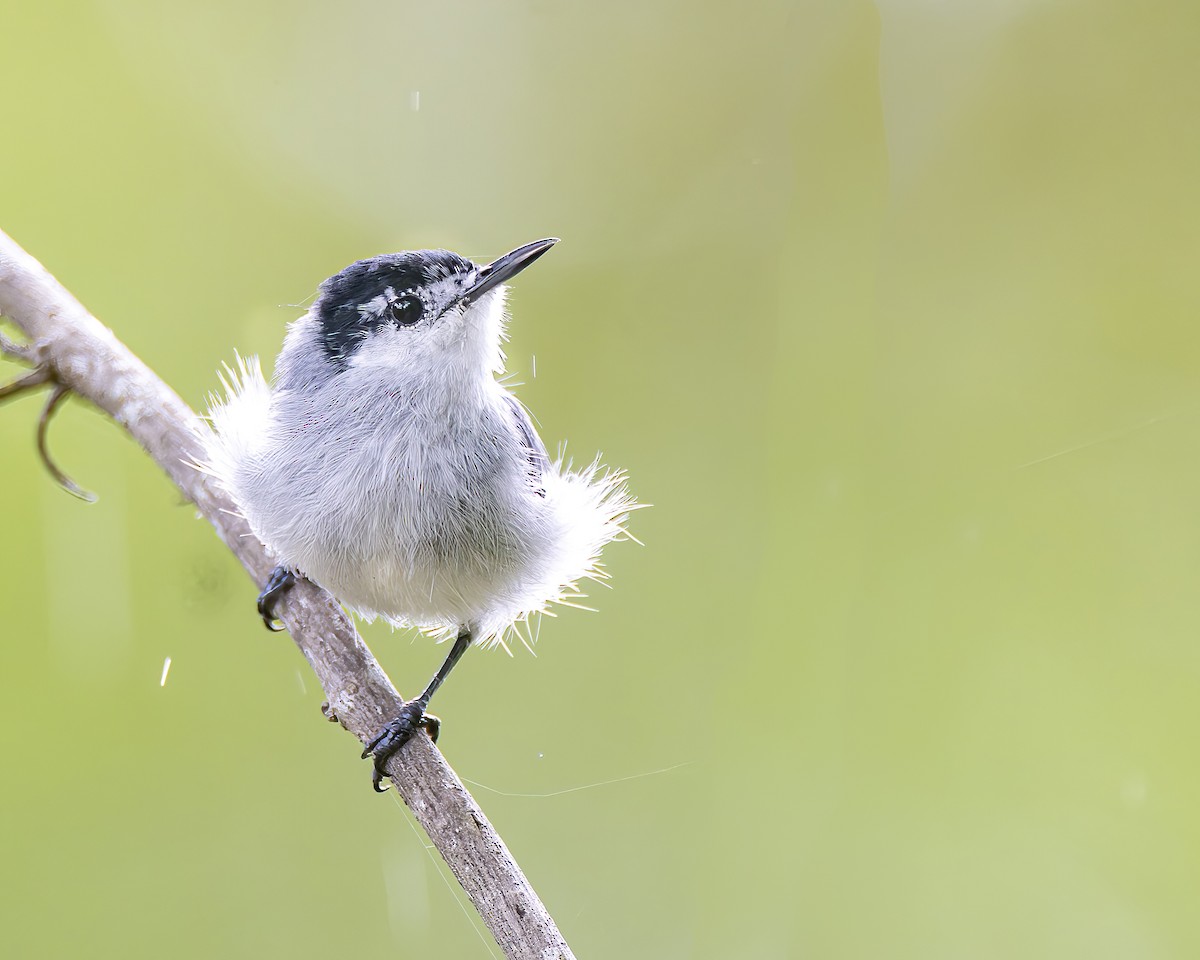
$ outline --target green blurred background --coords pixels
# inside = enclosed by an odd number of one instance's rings
[[[483,260],[545,234],[565,241],[514,286],[510,361],[548,442],[625,467],[646,509],[631,524],[644,543],[608,550],[615,589],[543,625],[536,656],[473,652],[438,699],[446,756],[476,792],[580,957],[1188,958],[1200,956],[1200,645],[1196,641],[1200,555],[1200,301],[1194,264],[1200,249],[1200,8],[1195,2],[899,1],[771,4],[137,3],[10,3],[3,18],[0,223],[196,407],[236,349],[270,356],[320,280],[363,255],[442,245]],[[353,740],[319,716],[320,692],[287,637],[267,636],[252,613],[255,587],[159,472],[114,426],[76,402],[57,419],[50,441],[62,465],[102,499],[90,508],[56,490],[33,454],[37,399],[0,410],[4,528],[0,660],[6,695],[0,816],[0,955],[486,957],[496,950],[393,795],[376,798]],[[416,692],[445,650],[374,625],[364,633],[403,692]]]

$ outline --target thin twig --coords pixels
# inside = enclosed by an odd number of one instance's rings
[[[94,404],[127,430],[197,508],[260,585],[274,564],[220,488],[190,465],[202,456],[200,437],[204,426],[181,399],[64,289],[35,259],[0,231],[0,311],[25,332],[38,353],[23,348],[12,355],[52,366],[54,382]],[[415,738],[386,765],[398,791],[449,866],[508,958],[515,960],[574,960],[569,947],[502,841],[466,788],[427,737]],[[327,712],[364,743],[399,710],[402,700],[332,597],[304,580],[282,602],[278,612],[321,683],[328,702]],[[247,615],[247,629],[253,629],[257,619]],[[61,398],[53,396],[47,414]]]
[[[58,467],[48,451],[47,436],[49,423],[57,409],[70,394],[70,389],[57,381],[49,365],[42,363],[23,375],[0,387],[0,402],[11,399],[50,383],[55,384],[39,419],[36,436],[38,452],[45,467],[59,486],[69,493],[86,502],[93,503],[98,499],[95,494],[83,489]],[[33,348],[17,344],[0,334],[0,353],[27,363],[36,363]]]
[[[58,467],[50,455],[47,445],[47,435],[49,424],[58,407],[71,393],[69,388],[60,383],[56,383],[39,418],[37,433],[37,449],[44,465],[61,488],[78,498],[89,503],[96,502],[97,498],[95,494],[80,487]]]
[[[14,398],[24,393],[38,388],[51,381],[52,377],[49,371],[43,367],[37,367],[10,382],[0,387],[0,401]],[[0,346],[0,352],[9,352]]]

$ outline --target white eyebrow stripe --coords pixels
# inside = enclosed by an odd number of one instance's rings
[[[387,293],[378,295],[367,302],[356,306],[361,318],[365,318],[369,316],[380,316],[390,301],[393,289],[389,287]]]

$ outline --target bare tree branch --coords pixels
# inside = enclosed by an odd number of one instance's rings
[[[42,423],[69,391],[89,401],[126,429],[211,524],[259,585],[264,581],[274,562],[214,481],[189,465],[202,455],[200,437],[204,427],[194,412],[36,261],[0,231],[0,312],[24,331],[30,343],[18,345],[0,336],[0,351],[36,367],[18,380],[0,398],[52,382],[53,390]],[[506,955],[515,960],[571,960],[573,954],[496,831],[441,754],[426,737],[416,737],[386,764],[399,792],[457,878]],[[302,580],[283,601],[278,612],[318,678],[327,698],[327,713],[364,743],[399,710],[402,700],[339,606],[327,593]],[[44,426],[38,429],[44,447]]]

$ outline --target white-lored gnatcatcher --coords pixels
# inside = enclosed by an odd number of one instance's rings
[[[429,700],[470,644],[499,645],[548,606],[577,598],[579,581],[602,578],[601,548],[625,534],[624,525],[634,504],[622,475],[594,463],[579,471],[549,456],[521,403],[496,378],[504,373],[505,283],[557,243],[550,238],[525,245],[484,266],[445,250],[405,252],[360,260],[324,282],[310,310],[290,326],[269,387],[253,357],[229,374],[226,398],[212,402],[205,469],[217,478],[279,563],[259,597],[259,613],[273,630],[275,604],[300,575],[312,580],[364,618],[382,617],[397,627],[417,627],[454,645],[428,687],[370,741],[362,756],[374,755],[373,785],[381,791],[384,761],[422,727],[436,738],[439,721],[425,713]]]

